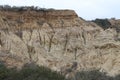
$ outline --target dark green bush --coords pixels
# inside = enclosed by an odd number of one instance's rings
[[[19,71],[16,69],[7,69],[4,65],[0,65],[0,80],[65,80],[64,76],[63,76],[60,74],[56,72],[49,69],[50,68],[42,67],[43,66],[40,67],[36,65],[31,67],[32,66],[25,66],[20,70]]]
[[[114,80],[114,78],[109,76],[108,76],[104,73],[99,72],[99,70],[93,70],[91,71],[85,71],[77,72],[75,77],[76,79],[77,80]],[[116,80],[120,80],[120,78],[118,79]]]
[[[18,70],[14,68],[10,69],[6,68],[3,64],[0,64],[0,80],[66,80],[65,77],[60,74],[56,72],[51,70],[48,68],[42,66],[40,67],[36,65],[32,64],[26,66],[26,65],[20,70]],[[108,76],[104,73],[99,72],[99,70],[93,70],[91,71],[81,71],[76,73],[74,78],[68,79],[71,80],[120,80],[120,75],[118,75],[114,77],[112,77]]]
[[[97,19],[92,21],[94,22],[98,25],[104,29],[107,29],[111,27],[111,23],[107,20],[109,19]]]
[[[4,65],[0,64],[0,80],[2,80],[6,78],[9,74],[9,71]]]

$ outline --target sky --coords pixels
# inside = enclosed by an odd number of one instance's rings
[[[38,6],[43,8],[47,8],[62,9],[70,9],[75,10],[79,17],[82,17],[83,19],[90,20],[98,18],[115,18],[120,19],[120,0],[0,0],[0,5],[4,5],[8,4],[6,5],[17,6]]]

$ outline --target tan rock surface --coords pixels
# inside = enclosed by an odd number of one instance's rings
[[[0,56],[0,60],[7,61],[5,62],[11,64],[13,63],[9,61],[13,61],[17,65],[12,65],[18,67],[22,66],[23,63],[34,62],[39,65],[47,66],[48,67],[54,70],[60,71],[65,70],[70,68],[72,69],[73,62],[77,62],[77,66],[74,70],[83,70],[96,69],[100,69],[100,71],[107,72],[109,76],[110,75],[112,76],[116,75],[120,73],[120,58],[119,60],[120,54],[120,41],[115,39],[117,34],[117,38],[120,37],[118,32],[113,28],[109,28],[105,30],[104,31],[101,27],[94,23],[83,20],[81,18],[77,17],[77,14],[73,11],[66,10],[68,11],[66,11],[62,10],[60,11],[46,12],[46,15],[50,15],[52,17],[45,16],[41,17],[40,15],[44,14],[42,13],[44,12],[33,12],[31,11],[29,15],[25,12],[22,13],[22,17],[24,18],[20,18],[21,16],[19,12],[10,12],[8,15],[8,12],[0,12],[0,55],[5,54],[13,56],[14,58],[6,60],[1,57]],[[24,21],[21,23],[17,22],[18,18],[19,20],[20,21]],[[17,64],[18,62],[21,64]],[[40,17],[35,17],[38,16]],[[15,61],[16,58],[16,62]]]

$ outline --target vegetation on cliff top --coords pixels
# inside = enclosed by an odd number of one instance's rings
[[[109,29],[107,28],[111,27],[111,23],[107,20],[109,19],[97,19],[92,21],[94,22],[98,25],[104,29]]]
[[[41,8],[37,6],[36,7],[34,6],[19,6],[21,7],[14,6],[4,5],[0,5],[0,10],[3,11],[25,11],[29,10],[36,11],[45,11],[56,10],[52,8],[49,9],[43,8]]]

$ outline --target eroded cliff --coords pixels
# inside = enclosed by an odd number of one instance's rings
[[[86,21],[78,17],[76,13],[72,10],[55,10],[37,11],[33,11],[29,10],[25,11],[7,11],[3,10],[5,11],[0,11],[0,60],[6,63],[7,66],[10,67],[17,66],[19,69],[23,64],[33,62],[39,65],[40,65],[46,66],[54,70],[62,72],[68,77],[72,75],[77,71],[84,70],[98,69],[103,72],[107,72],[108,74],[112,76],[116,75],[120,73],[120,58],[119,60],[120,54],[120,44],[119,37],[120,39],[120,34],[118,29],[112,27],[104,29],[100,26],[96,24],[93,22]],[[68,69],[72,70],[69,73]],[[118,20],[114,20],[115,22]]]

